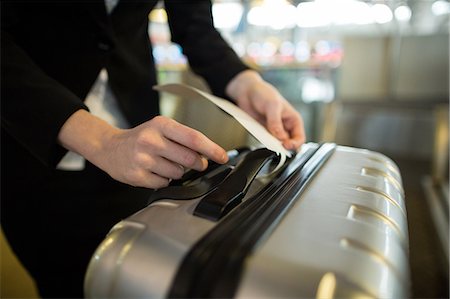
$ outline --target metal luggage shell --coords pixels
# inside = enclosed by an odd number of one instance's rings
[[[308,297],[324,296],[345,297],[364,296],[376,298],[397,298],[408,297],[410,285],[408,258],[408,234],[404,196],[400,172],[394,162],[382,154],[367,150],[342,146],[338,146],[335,152],[320,170],[273,232],[246,260],[244,274],[234,297],[239,298]],[[200,199],[188,201],[164,200],[155,202],[114,226],[93,256],[86,275],[85,290],[87,298],[112,297],[141,298],[166,298],[179,265],[187,251],[204,235],[219,223],[193,216],[193,211]],[[303,151],[318,144],[308,143],[302,147]]]

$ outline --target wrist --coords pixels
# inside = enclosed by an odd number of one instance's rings
[[[71,151],[76,152],[95,165],[101,168],[105,163],[104,161],[107,157],[113,146],[113,141],[120,130],[112,126],[103,120],[91,114],[85,110],[79,110],[69,117],[60,130],[58,137],[58,142],[65,148]]]
[[[263,81],[263,80],[259,73],[253,70],[246,70],[239,73],[234,77],[232,79],[227,85],[225,91],[228,96],[236,102],[240,99],[246,97],[249,93],[250,88],[255,84]]]

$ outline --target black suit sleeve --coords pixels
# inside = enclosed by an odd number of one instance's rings
[[[190,66],[195,73],[201,76],[206,80],[214,94],[225,98],[225,87],[234,76],[245,69],[250,69],[240,59],[214,27],[212,16],[211,2],[208,0],[187,0],[183,1],[175,0],[166,0],[165,5],[169,20],[169,24],[172,36],[172,41],[179,44],[183,48],[183,53],[187,56]]]
[[[64,149],[57,144],[57,135],[64,122],[78,109],[88,109],[79,98],[58,82],[45,74],[33,61],[22,48],[18,46],[7,32],[3,30],[4,26],[2,22],[1,49],[1,125],[2,129],[47,166],[55,166],[59,159],[64,153]]]

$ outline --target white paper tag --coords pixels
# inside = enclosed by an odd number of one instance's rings
[[[163,85],[158,85],[154,86],[154,89],[159,91],[171,93],[187,99],[197,99],[200,97],[210,101],[234,118],[252,135],[263,145],[270,150],[272,150],[280,156],[280,162],[276,169],[282,166],[286,160],[286,157],[290,157],[291,153],[285,149],[280,141],[270,133],[258,122],[247,113],[234,104],[226,100],[195,88],[184,84],[167,84]]]

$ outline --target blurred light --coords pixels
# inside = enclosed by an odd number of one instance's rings
[[[297,7],[297,25],[300,27],[321,27],[331,25],[339,25],[356,24],[360,25],[373,23],[372,13],[370,7],[367,3],[355,0],[342,0],[338,1],[322,0],[317,0],[313,2],[302,2]]]
[[[334,18],[333,23],[338,25],[351,24],[356,24],[360,25],[373,23],[373,19],[371,16],[371,12],[370,7],[367,3],[359,1],[353,0],[342,0],[332,2],[331,10],[333,11]],[[326,5],[330,5],[330,3]]]
[[[383,24],[392,21],[393,17],[392,11],[391,10],[387,5],[383,4],[374,4],[371,9],[373,13],[374,17],[376,23]]]
[[[212,9],[214,24],[215,27],[221,29],[232,29],[232,30],[236,29],[240,22],[243,14],[243,7],[241,3],[237,2],[221,2],[213,4]]]
[[[323,276],[320,281],[317,289],[317,293],[316,298],[335,298],[336,282],[336,278],[333,272],[328,272],[323,275]]]
[[[163,46],[158,45],[154,46],[154,47],[152,52],[156,62],[158,64],[162,63],[165,59],[165,50]]]
[[[183,60],[183,56],[182,49],[179,44],[171,44],[168,49],[167,54],[170,62],[178,62],[181,60]]]
[[[260,56],[262,51],[261,46],[260,44],[255,42],[251,42],[247,47],[247,55],[250,57],[254,58]]]
[[[300,82],[302,93],[301,91],[303,101],[307,103],[315,102],[320,101],[328,103],[334,99],[334,89],[333,84],[329,81],[320,80],[316,78],[312,77],[308,77],[306,78],[302,78]]]
[[[265,14],[265,10],[261,7],[260,6],[256,6],[256,7],[251,8],[247,15],[247,20],[249,24],[257,26],[264,26],[266,25],[267,17]]]
[[[278,30],[295,27],[297,15],[296,8],[285,0],[265,0],[260,6],[256,6],[251,8],[247,15],[247,20],[249,24],[257,26],[267,26],[273,29]]]
[[[332,16],[328,8],[326,7],[322,7],[319,2],[301,2],[297,7],[298,14],[297,17],[297,25],[300,27],[322,27],[331,24],[331,20]]]
[[[289,41],[284,41],[280,46],[280,50],[279,50],[281,55],[286,56],[294,56],[295,52],[295,47],[293,43]]]
[[[369,5],[367,3],[358,1],[354,4],[354,8],[355,9],[351,10],[352,14],[352,18],[351,19],[354,23],[358,25],[369,24],[373,23],[373,18],[371,15],[371,9]]]
[[[431,7],[432,13],[437,16],[450,13],[450,3],[447,1],[439,0],[435,2],[434,2]]]
[[[163,8],[155,8],[157,9],[153,9],[148,16],[148,17],[151,22],[160,23],[167,23],[167,14],[165,9]]]
[[[320,55],[326,55],[330,53],[331,49],[330,43],[329,42],[324,40],[321,40],[317,42],[314,48],[317,54]]]
[[[270,19],[269,26],[274,29],[279,30],[287,28],[293,28],[296,24],[297,12],[296,7],[288,3],[284,2],[276,4],[275,2],[268,2],[272,4],[266,6],[266,9],[272,13],[269,14],[273,17]]]
[[[276,53],[277,49],[276,45],[271,42],[264,42],[262,46],[262,53],[261,51],[262,56],[267,58],[270,57],[274,56]]]
[[[311,57],[309,44],[305,41],[301,41],[297,43],[295,51],[295,57],[297,61],[301,62],[305,62],[309,60],[310,58]]]
[[[156,45],[153,49],[153,55],[157,64],[166,64],[164,63],[173,64],[182,64],[186,63],[186,59],[182,52],[182,51],[181,47],[177,44],[166,44],[164,45]]]
[[[412,15],[411,9],[407,6],[403,5],[398,7],[397,7],[394,12],[395,17],[398,21],[402,22],[406,22],[410,20]]]
[[[241,57],[245,56],[245,47],[243,43],[239,42],[234,42],[232,45],[233,50],[234,50],[239,57]]]

